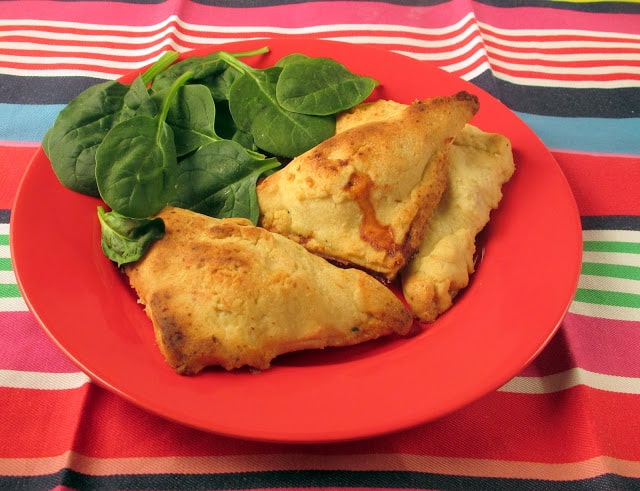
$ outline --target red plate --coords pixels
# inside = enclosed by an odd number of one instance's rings
[[[44,153],[40,149],[24,176],[12,211],[11,234],[12,256],[17,279],[28,306],[55,342],[96,382],[148,410],[184,424],[221,434],[267,441],[322,442],[361,438],[411,427],[456,410],[501,386],[533,360],[554,334],[574,295],[581,265],[581,230],[578,212],[570,189],[556,162],[537,136],[504,105],[477,87],[423,62],[362,46],[313,40],[273,40],[226,44],[223,50],[240,51],[269,45],[270,55],[246,60],[258,67],[270,65],[291,51],[337,59],[356,72],[377,78],[382,85],[375,95],[403,102],[465,90],[478,94],[482,106],[473,123],[485,130],[503,133],[512,140],[517,171],[505,188],[505,197],[485,231],[484,254],[468,289],[458,298],[453,308],[413,338],[381,340],[350,348],[294,353],[276,359],[272,368],[263,372],[209,370],[192,378],[176,375],[165,363],[154,343],[151,325],[124,278],[100,250],[100,233],[95,211],[99,201],[69,191],[58,182]]]

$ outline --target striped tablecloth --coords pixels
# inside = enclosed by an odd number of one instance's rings
[[[640,489],[640,6],[639,2],[512,0],[399,1],[395,2],[170,0],[102,1],[0,1],[0,442],[0,489],[261,489],[265,488],[572,489]],[[584,244],[582,271],[577,292],[557,335],[531,365],[498,390],[444,418],[395,434],[360,441],[317,445],[293,445],[237,440],[191,429],[146,412],[90,381],[45,335],[21,297],[13,271],[9,244],[12,202],[20,179],[57,112],[81,89],[148,64],[169,47],[180,51],[242,39],[265,39],[276,37],[328,39],[381,47],[438,66],[489,91],[516,112],[550,148],[571,185],[581,215]]]

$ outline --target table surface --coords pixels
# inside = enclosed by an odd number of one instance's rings
[[[507,0],[464,1],[320,2],[178,0],[96,1],[6,1],[0,3],[0,356],[0,440],[0,489],[241,489],[292,488],[445,489],[640,489],[640,145],[640,6],[639,2]],[[582,268],[577,291],[557,334],[534,361],[501,388],[440,419],[388,435],[331,444],[291,444],[248,441],[192,429],[150,413],[94,383],[70,361],[48,337],[28,309],[16,283],[10,252],[11,208],[21,178],[60,109],[84,88],[146,66],[166,48],[184,51],[231,41],[275,37],[325,39],[378,47],[437,66],[488,91],[521,117],[550,149],[572,188],[581,218],[583,238]]]

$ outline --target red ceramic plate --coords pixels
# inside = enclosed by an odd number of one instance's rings
[[[473,123],[485,130],[504,133],[512,140],[517,171],[505,188],[505,197],[484,233],[483,254],[471,283],[449,311],[412,338],[380,340],[354,347],[294,353],[276,359],[271,369],[263,372],[209,370],[192,378],[176,375],[165,363],[154,343],[151,325],[124,278],[100,250],[100,233],[96,213],[97,200],[71,192],[59,184],[44,153],[40,150],[23,177],[12,213],[11,250],[18,282],[28,306],[55,342],[96,382],[148,410],[186,425],[221,434],[265,441],[300,442],[328,442],[379,435],[426,422],[453,411],[500,387],[530,362],[553,336],[574,295],[580,268],[581,236],[579,217],[571,191],[555,160],[534,133],[514,114],[487,93],[424,62],[365,47],[312,40],[273,40],[225,44],[224,50],[239,51],[269,45],[270,55],[245,60],[257,67],[271,65],[288,52],[336,58],[357,73],[369,75],[382,82],[375,96],[403,102],[465,90],[478,94],[482,106]]]

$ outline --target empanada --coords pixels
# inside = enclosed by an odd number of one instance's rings
[[[152,321],[157,343],[168,364],[181,374],[195,374],[207,366],[218,365],[228,370],[245,366],[266,370],[276,355],[297,350],[351,345],[393,333],[407,334],[413,324],[412,316],[394,293],[374,278],[359,270],[340,268],[309,252],[297,243],[240,219],[216,219],[183,209],[168,207],[158,215],[165,221],[166,234],[162,239],[154,243],[142,259],[125,267],[125,271]]]
[[[446,185],[448,163],[447,154],[454,138],[478,109],[478,99],[465,91],[450,97],[439,97],[415,102],[385,119],[366,123],[344,130],[293,160],[284,168],[264,179],[257,187],[261,225],[270,230],[289,237],[314,253],[338,262],[355,265],[392,280],[421,243],[425,224],[439,200]]]
[[[449,182],[441,201],[435,209],[427,226],[423,241],[416,255],[401,273],[403,294],[415,317],[427,322],[433,321],[442,313],[450,308],[457,293],[469,284],[469,275],[474,272],[474,257],[476,236],[489,221],[491,211],[497,207],[502,198],[502,185],[509,180],[515,169],[510,140],[503,135],[487,133],[468,124],[457,138],[449,153]]]

